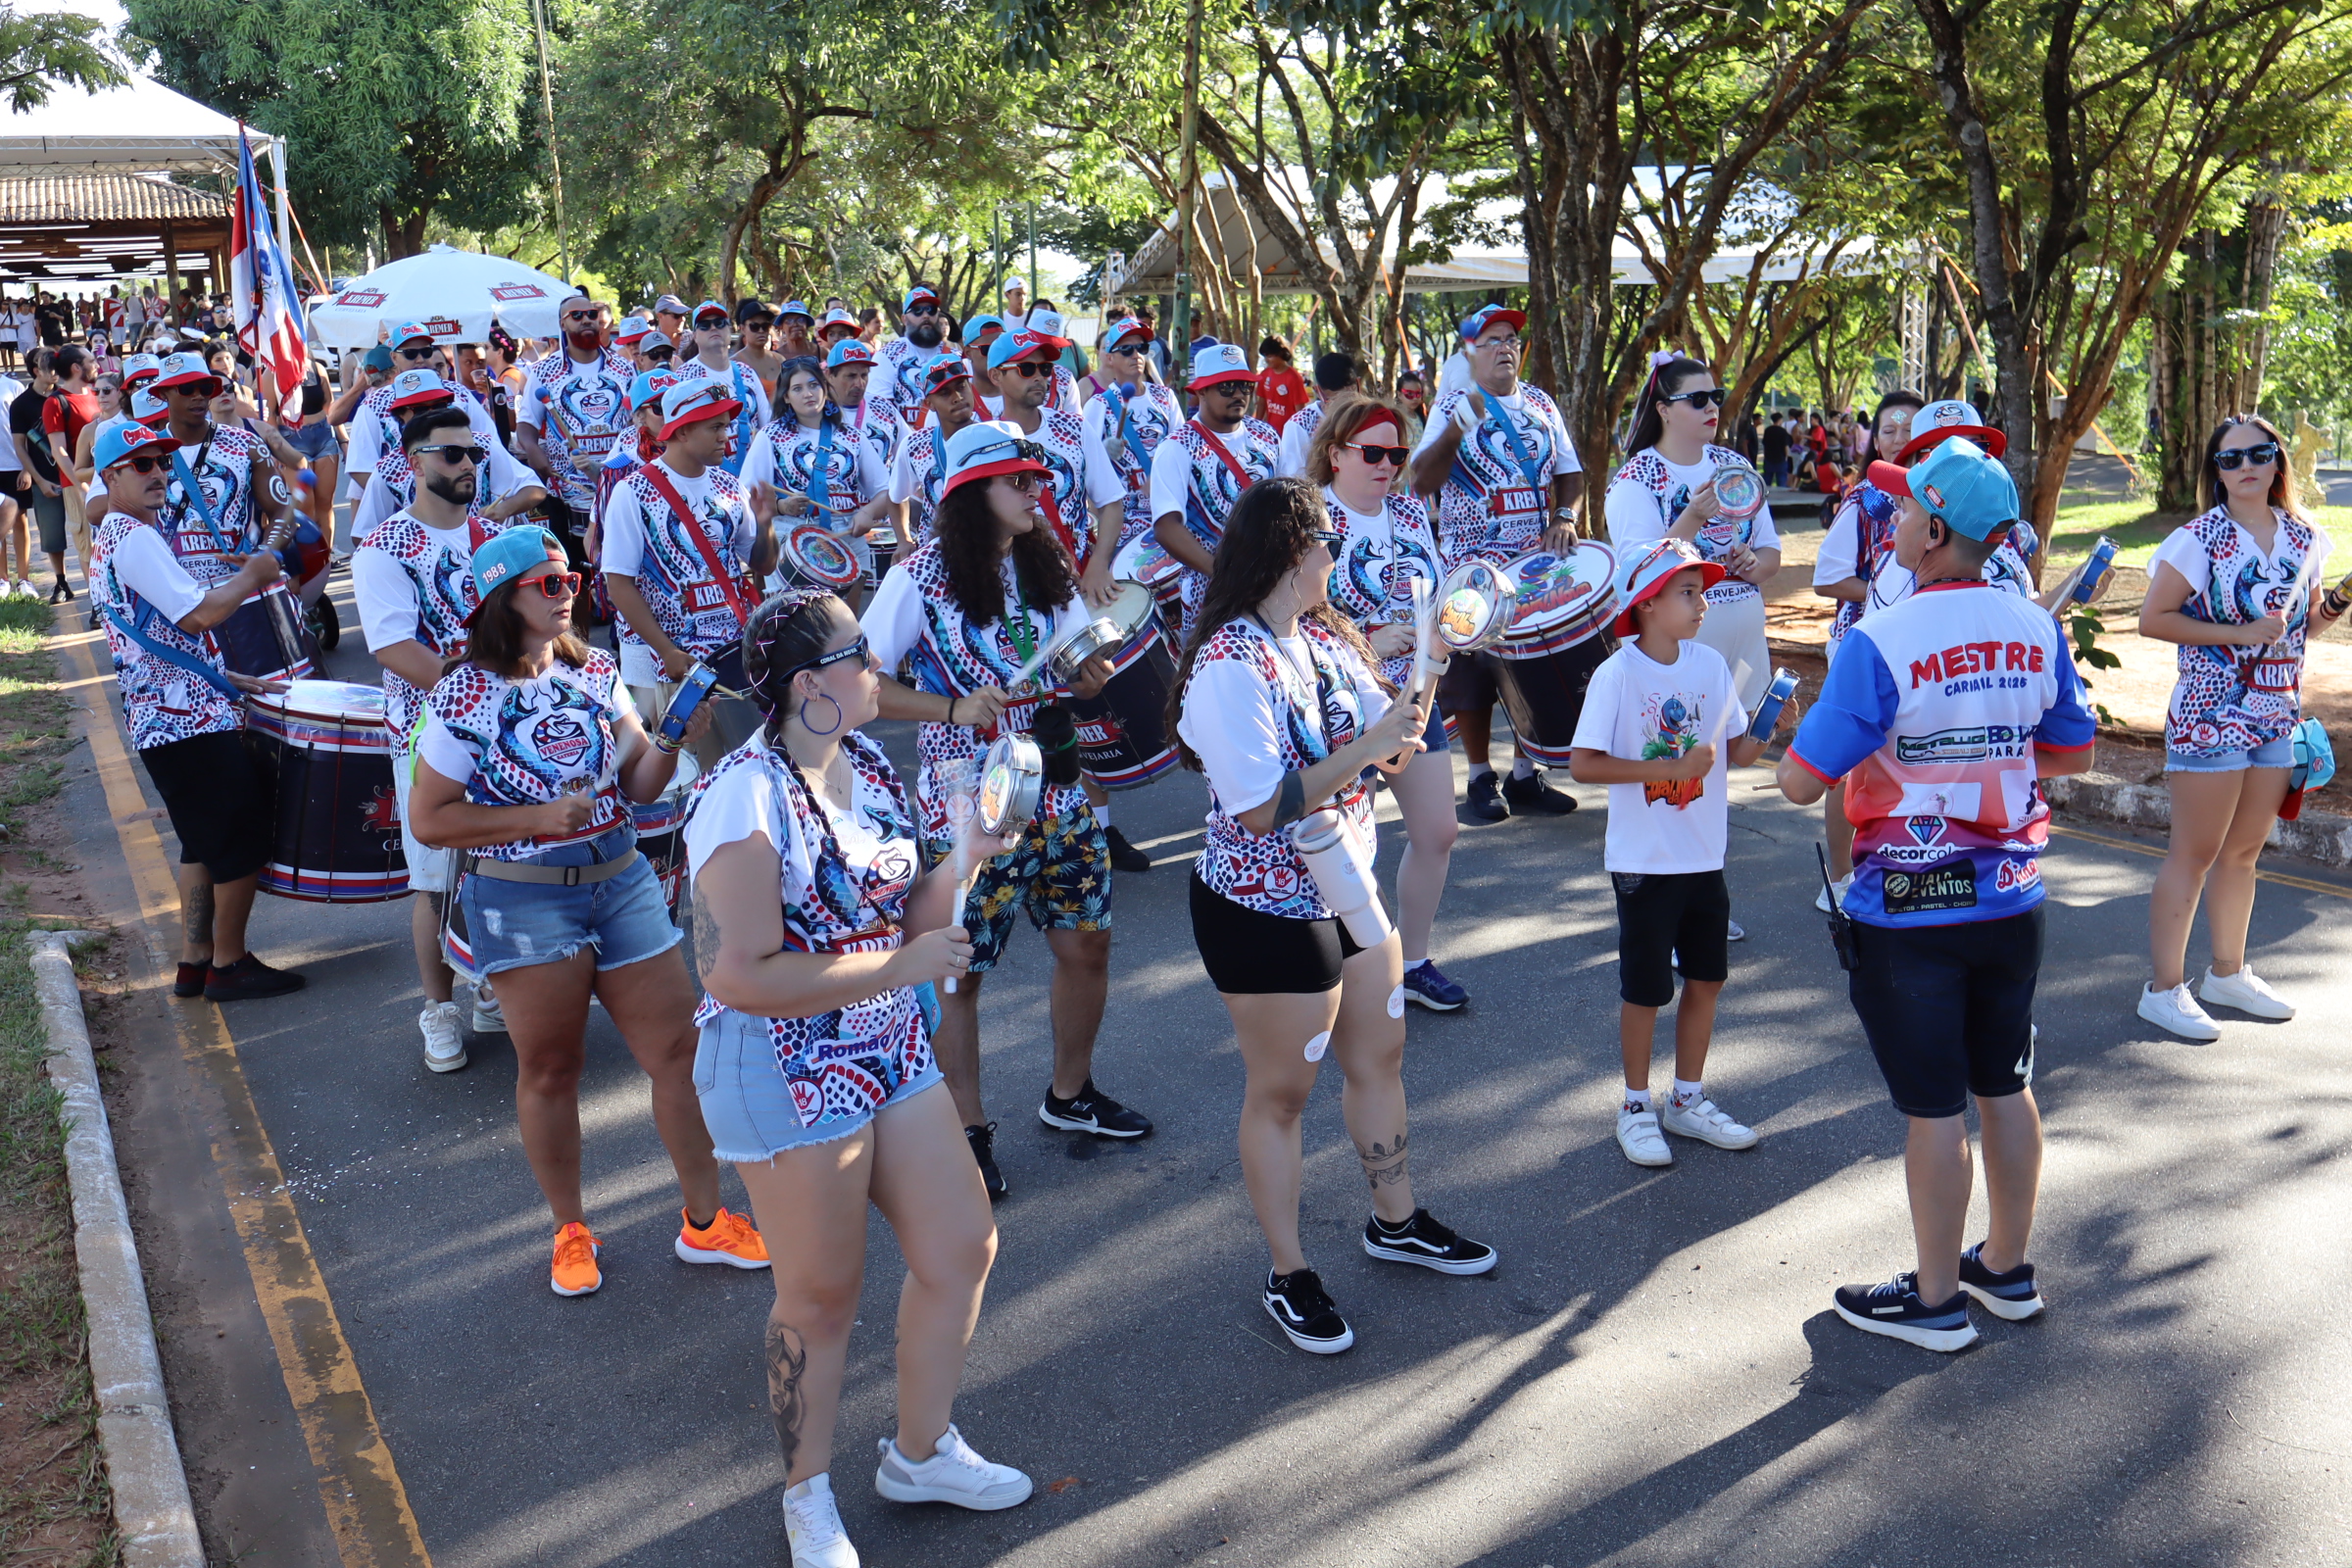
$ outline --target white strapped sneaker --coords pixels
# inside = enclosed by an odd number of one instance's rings
[[[792,1568],[859,1568],[859,1558],[841,1522],[827,1474],[821,1473],[785,1491],[783,1504]]]
[[[878,1441],[880,1459],[875,1478],[876,1491],[888,1499],[904,1502],[945,1502],[974,1510],[991,1511],[1014,1506],[1031,1496],[1032,1481],[1017,1469],[984,1460],[962,1438],[952,1422],[938,1441],[932,1457],[919,1463],[907,1459],[889,1437]]]
[[[2241,967],[2237,973],[2221,977],[2208,968],[2197,990],[2198,997],[2204,1004],[2225,1006],[2262,1018],[2282,1021],[2296,1017],[2296,1008],[2278,994],[2249,967]]]
[[[1831,899],[1833,889],[1839,907],[1854,882],[1854,873],[1849,873],[1836,880],[1832,887],[1815,894],[1814,906],[1824,914],[1833,912]]]
[[[1672,1165],[1674,1157],[1659,1129],[1659,1117],[1651,1110],[1634,1111],[1621,1104],[1617,1120],[1617,1140],[1626,1157],[1637,1165],[1656,1167]]]
[[[461,1019],[461,1010],[455,1002],[428,1002],[417,1018],[424,1041],[424,1059],[428,1069],[436,1073],[454,1072],[467,1065],[468,1055],[464,1041]]]
[[[2219,1028],[2191,995],[2188,986],[2184,983],[2167,991],[2158,992],[2150,985],[2144,985],[2136,1005],[2137,1016],[2179,1037],[2200,1043],[2216,1042],[2221,1036]]]
[[[1658,1119],[1666,1131],[1702,1141],[1721,1149],[1735,1151],[1750,1149],[1758,1142],[1758,1135],[1751,1129],[1738,1122],[1706,1097],[1688,1106],[1678,1106],[1670,1096]]]

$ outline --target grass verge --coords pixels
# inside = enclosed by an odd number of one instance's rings
[[[2062,572],[2086,556],[2101,534],[2114,538],[2119,546],[2118,564],[2145,567],[2158,545],[2181,523],[2189,520],[2190,514],[2161,512],[2143,500],[2064,505],[2057,514],[2046,552],[2045,580],[2051,566]],[[2312,518],[2334,539],[2352,538],[2352,507],[2322,507],[2311,509]]]

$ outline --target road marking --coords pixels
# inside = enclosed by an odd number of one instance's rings
[[[343,1568],[430,1568],[430,1558],[321,1273],[316,1260],[217,1004],[176,1004],[171,1008],[187,1061],[219,1093],[232,1132],[212,1151],[260,1306],[314,1466],[316,1480]],[[177,951],[178,892],[154,821],[162,814],[147,807],[109,701],[101,695],[86,708],[85,734],[159,966],[168,968]],[[62,658],[87,677],[98,668],[92,638],[60,638]]]
[[[2053,821],[2050,825],[2054,833],[2161,859],[2165,858],[2165,850],[2136,842],[2089,832]],[[2257,878],[2284,886],[2352,900],[2352,888],[2294,876],[2258,867]]]

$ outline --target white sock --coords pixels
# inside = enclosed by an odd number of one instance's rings
[[[1110,804],[1107,800],[1098,805],[1090,803],[1093,812],[1102,828],[1107,833],[1112,826],[1112,812]]]
[[[1674,1081],[1673,1100],[1678,1108],[1696,1104],[1703,1097],[1703,1087],[1700,1081],[1685,1081],[1677,1077]]]
[[[1468,769],[1469,777],[1475,779],[1483,775],[1492,774],[1494,770],[1490,762],[1480,761],[1471,764]]]
[[[1531,777],[1535,771],[1535,766],[1531,759],[1523,755],[1515,759],[1511,777],[1521,779]]]
[[[1639,1112],[1650,1109],[1650,1096],[1647,1088],[1635,1089],[1628,1087],[1624,1093],[1623,1105],[1625,1109]]]

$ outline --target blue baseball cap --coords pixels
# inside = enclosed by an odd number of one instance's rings
[[[936,292],[927,286],[917,285],[908,289],[904,293],[902,301],[902,314],[919,303],[928,303],[936,307],[940,302]]]
[[[715,314],[725,322],[731,323],[732,318],[728,308],[720,301],[713,299],[707,299],[696,306],[689,323],[699,328],[704,316]]]
[[[931,361],[924,373],[925,395],[938,393],[959,380],[968,381],[970,377],[969,366],[959,355],[942,355]]]
[[[1033,355],[1048,361],[1055,360],[1069,345],[1069,340],[1042,331],[1025,328],[1016,332],[1006,332],[994,339],[988,350],[988,367],[993,370]]]
[[[419,338],[431,341],[433,335],[428,328],[419,322],[408,322],[397,325],[384,345],[388,349],[396,350],[406,344]]]
[[[829,349],[824,362],[826,369],[848,365],[870,366],[875,362],[871,347],[853,336],[837,340]]]
[[[671,368],[663,367],[641,373],[632,380],[627,393],[627,408],[632,413],[639,412],[656,402],[680,379],[679,373]]]
[[[369,348],[363,357],[362,363],[365,368],[371,370],[390,370],[392,367],[392,357],[390,348],[382,343]]]
[[[1523,313],[1498,304],[1492,304],[1479,309],[1463,319],[1459,333],[1465,342],[1474,342],[1487,326],[1497,320],[1506,321],[1516,331],[1525,331],[1526,318]]]
[[[1873,462],[1869,471],[1870,482],[1891,496],[1915,498],[1929,514],[1974,540],[1984,541],[2019,519],[2020,493],[2003,464],[1967,437],[1953,436],[1946,439],[1909,469],[1890,463]]]
[[[806,301],[797,299],[790,299],[783,302],[776,312],[779,320],[790,317],[797,316],[812,323],[814,319],[813,312]]]
[[[985,333],[991,331],[1004,332],[1007,323],[1000,317],[993,314],[982,314],[972,318],[963,324],[962,340],[967,346],[978,347],[986,346],[981,341]]]
[[[468,565],[477,603],[464,620],[469,626],[494,589],[519,577],[545,560],[568,563],[562,545],[553,533],[542,527],[512,527],[490,538],[473,552]]]
[[[1153,336],[1152,329],[1138,318],[1128,317],[1112,322],[1105,331],[1100,346],[1102,352],[1111,352],[1132,337],[1148,343]]]
[[[103,472],[141,451],[164,454],[177,450],[182,444],[169,435],[152,429],[135,421],[110,423],[94,442],[92,461],[96,471]]]

